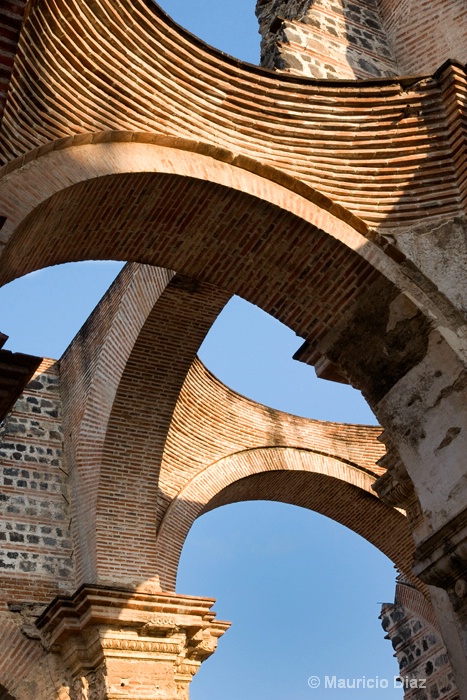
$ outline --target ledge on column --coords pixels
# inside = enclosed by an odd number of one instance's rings
[[[188,685],[203,661],[215,651],[218,640],[229,627],[230,623],[216,620],[212,607],[215,599],[186,596],[168,593],[149,593],[84,584],[73,596],[56,598],[35,622],[42,634],[48,651],[59,654],[71,674],[70,684],[76,691],[93,690],[101,700],[166,698],[172,700],[188,698]]]

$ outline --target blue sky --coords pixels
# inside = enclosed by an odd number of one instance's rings
[[[377,698],[393,700],[402,698],[402,690],[393,688],[393,678],[398,669],[378,620],[380,602],[393,600],[395,571],[391,562],[370,544],[338,524],[312,512],[283,504],[261,502],[229,505],[203,516],[193,526],[182,554],[178,584],[181,593],[216,597],[218,617],[234,622],[213,657],[205,663],[192,684],[191,700],[332,700],[336,698]],[[374,424],[374,417],[359,394],[348,387],[317,380],[312,369],[290,359],[302,342],[294,333],[246,302],[234,298],[221,315],[201,348],[201,359],[224,382],[244,395],[279,409],[317,419]],[[116,263],[85,263],[60,266],[32,274],[0,290],[1,331],[10,335],[9,349],[58,358],[122,266]],[[252,63],[259,62],[259,40],[253,0],[220,3],[213,0],[164,0],[161,5],[177,22],[219,49]],[[335,690],[323,688],[324,676],[390,679],[388,690]],[[321,688],[311,689],[306,681],[312,674],[322,678]]]

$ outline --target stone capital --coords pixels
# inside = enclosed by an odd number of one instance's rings
[[[211,610],[214,599],[183,596],[169,593],[145,593],[84,584],[72,597],[57,597],[36,621],[50,652],[60,653],[69,681],[68,695],[71,700],[167,700],[185,700],[188,696],[189,683],[203,661],[215,651],[218,640],[231,624],[215,620],[215,614]]]

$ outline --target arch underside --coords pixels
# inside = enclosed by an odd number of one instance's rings
[[[290,469],[310,471],[307,459],[324,478],[323,485],[316,476],[313,489],[317,495],[329,480],[328,502],[332,489],[350,487],[346,497],[351,512],[360,514],[349,526],[373,542],[375,532],[363,524],[369,512],[367,500],[372,504],[378,519],[388,519],[387,532],[402,532],[406,525],[404,516],[381,503],[371,491],[371,483],[384,471],[375,464],[385,450],[377,440],[380,428],[320,422],[279,412],[246,399],[223,385],[195,358],[198,346],[229,295],[216,287],[179,274],[157,272],[152,266],[128,265],[62,359],[62,385],[70,423],[80,410],[87,418],[69,446],[75,450],[72,476],[75,502],[77,550],[88,564],[78,573],[85,580],[131,583],[125,573],[130,568],[135,581],[157,580],[174,558],[171,552],[162,553],[160,537],[181,502],[192,501],[196,508],[195,518],[207,504],[207,493],[217,497],[212,506],[218,502],[227,470],[221,467],[222,479],[216,478],[216,494],[205,488],[204,479],[217,465],[236,462],[229,454],[248,455],[258,472],[283,470],[285,454],[292,454]],[[92,359],[91,385],[77,391],[72,367],[81,365],[82,355]],[[136,299],[144,312],[122,345],[120,328]],[[391,557],[408,574],[406,547],[392,548],[380,534],[376,544]],[[303,505],[334,516],[338,513],[311,499]],[[139,546],[134,547],[134,521],[127,513],[138,512]],[[183,544],[186,521],[182,529],[171,541]],[[95,335],[102,319],[110,332]],[[249,473],[231,471],[236,483]],[[199,481],[201,489],[189,495]],[[79,486],[83,468],[84,489]],[[146,556],[140,557],[140,547],[145,548]],[[94,481],[89,481],[91,463]],[[95,431],[100,422],[104,430]]]
[[[236,293],[266,310],[307,340],[310,363],[320,356],[312,353],[335,327],[345,323],[359,299],[370,299],[375,284],[386,305],[398,294],[394,281],[402,284],[407,281],[378,247],[345,220],[344,212],[310,191],[295,191],[292,183],[280,184],[269,172],[258,173],[207,155],[157,144],[111,142],[73,146],[39,155],[36,160],[11,170],[4,180],[3,198],[11,207],[2,235],[6,244],[0,262],[0,278],[3,282],[45,265],[80,259],[126,259],[179,271],[173,278],[167,278],[145,313],[119,370],[121,379],[115,380],[111,406],[92,473],[84,462],[89,488],[75,492],[86,513],[94,502],[90,518],[80,520],[85,527],[75,538],[88,565],[79,574],[111,584],[155,580],[160,576],[156,535],[170,503],[199,470],[233,452],[270,445],[313,449],[306,427],[299,430],[300,436],[277,442],[277,427],[280,434],[290,418],[263,416],[260,421],[272,424],[267,440],[252,440],[244,425],[238,436],[226,445],[213,441],[206,451],[211,435],[226,433],[225,426],[232,424],[232,415],[215,415],[220,406],[231,406],[225,394],[194,359],[202,339],[230,294]],[[134,537],[132,520],[120,506],[127,499],[131,512],[139,511],[144,543],[150,555],[145,561],[130,547]],[[160,393],[161,376],[172,397],[153,406],[146,398]],[[207,394],[201,418],[194,409],[186,397]],[[180,355],[154,350],[175,346]],[[134,562],[134,579],[128,578],[128,562]],[[115,543],[114,524],[119,522],[120,540]],[[197,331],[187,344],[189,324]],[[173,299],[165,311],[163,298]],[[240,415],[245,408],[235,399]],[[372,475],[379,475],[373,459]],[[52,175],[43,178],[47,167]],[[205,426],[211,431],[206,441]],[[84,551],[90,545],[91,557]],[[406,561],[400,568],[407,572]]]
[[[398,227],[423,218],[443,215],[451,218],[462,212],[455,160],[446,123],[442,78],[381,80],[367,83],[312,81],[289,77],[232,60],[203,44],[174,25],[155,4],[139,0],[45,0],[35,3],[23,25],[3,121],[0,146],[5,163],[43,146],[46,150],[54,140],[78,134],[112,130],[120,132],[123,141],[131,138],[130,132],[145,131],[204,143],[253,158],[307,183],[371,225]],[[436,201],[429,189],[437,182]]]
[[[96,460],[90,488],[76,491],[76,498],[91,508],[92,517],[83,521],[86,530],[76,537],[82,550],[91,542],[92,554],[81,573],[113,583],[126,569],[125,550],[112,543],[115,522],[123,521],[121,540],[130,542],[133,535],[120,505],[127,498],[133,510],[143,501],[140,515],[148,553],[156,554],[156,530],[178,489],[201,468],[224,457],[232,449],[259,448],[258,442],[214,447],[215,454],[196,456],[197,440],[191,441],[192,454],[174,455],[173,445],[180,444],[184,394],[190,393],[191,378],[204,374],[194,359],[197,347],[230,294],[236,293],[274,315],[307,341],[307,362],[314,364],[321,356],[319,348],[331,332],[345,323],[361,299],[371,299],[375,284],[387,307],[399,291],[409,292],[424,310],[430,309],[433,318],[443,318],[443,305],[432,299],[373,241],[365,223],[312,188],[261,163],[214,149],[166,138],[108,132],[101,137],[73,138],[41,150],[7,168],[1,186],[2,205],[7,214],[1,237],[0,284],[47,265],[81,259],[109,259],[128,260],[179,272],[172,281],[166,280],[175,296],[169,322],[158,302],[140,323],[115,381]],[[169,341],[175,343],[174,329],[177,324],[180,344],[189,322],[199,327],[175,364],[159,352],[148,358],[147,349],[156,338],[162,348],[166,329]],[[171,400],[154,408],[147,403],[149,375],[155,392],[159,391],[161,375],[170,385]],[[150,556],[145,565],[135,553],[136,579],[153,579],[159,575]],[[128,425],[136,427],[132,446],[129,451]],[[134,485],[131,476],[136,467],[141,475]],[[197,423],[194,434],[203,434],[203,422]],[[205,294],[214,302],[207,314]],[[282,443],[302,448],[301,440]],[[141,487],[144,479],[153,485],[148,490]],[[129,406],[144,410],[133,416]],[[169,382],[177,368],[177,383]],[[161,433],[155,435],[153,425],[158,424]]]
[[[260,164],[240,158],[233,165],[228,156],[212,151],[206,156],[189,142],[178,149],[173,139],[156,139],[154,143],[120,143],[116,133],[110,142],[74,145],[72,140],[55,151],[36,154],[35,159],[8,172],[0,183],[0,207],[6,218],[0,234],[0,285],[47,265],[86,259],[113,259],[135,261],[172,269],[235,293],[256,304],[285,323],[307,341],[307,362],[314,364],[319,358],[314,349],[328,332],[347,317],[358,296],[363,298],[373,283],[382,277],[388,279],[388,298],[397,289],[410,295],[424,312],[448,327],[460,319],[441,293],[428,295],[421,275],[398,265],[370,239],[362,221],[306,185]]]
[[[174,590],[179,558],[184,542],[195,519],[208,511],[230,503],[253,500],[269,500],[295,505],[321,513],[352,530],[377,547],[393,561],[396,567],[414,581],[410,571],[413,546],[406,518],[402,513],[382,503],[371,490],[373,479],[369,474],[332,456],[290,447],[261,447],[227,456],[196,474],[177,495],[169,506],[159,529],[157,546],[158,570],[163,589]]]

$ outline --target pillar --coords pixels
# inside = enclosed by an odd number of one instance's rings
[[[36,622],[50,654],[60,657],[65,680],[56,699],[69,700],[189,700],[189,684],[203,661],[215,651],[218,640],[231,624],[215,620],[215,614],[211,610],[213,599],[186,596],[174,594],[137,592],[121,589],[84,585],[73,596],[55,598]]]

